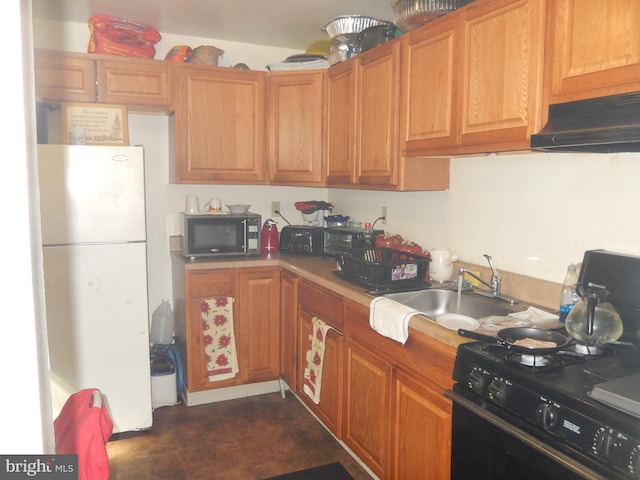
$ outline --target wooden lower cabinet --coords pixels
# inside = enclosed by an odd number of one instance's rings
[[[390,413],[390,401],[392,366],[384,360],[350,338],[346,340],[345,394],[343,440],[369,467],[379,478],[388,478],[389,445],[390,433],[389,423]]]
[[[224,387],[277,379],[279,375],[279,319],[280,307],[279,286],[279,268],[262,267],[256,268],[236,268],[185,270],[182,262],[174,261],[174,308],[176,319],[175,335],[177,344],[180,349],[186,374],[186,387],[189,393]],[[204,300],[224,296],[233,297],[234,329],[239,371],[233,379],[211,382],[208,377],[202,330],[201,305]]]
[[[241,382],[246,383],[273,380],[279,378],[279,352],[280,348],[279,327],[280,302],[279,295],[279,269],[269,268],[246,268],[237,270],[236,300],[239,331],[236,332],[239,353],[238,357]]]
[[[332,432],[340,439],[342,433],[344,350],[344,339],[341,332],[343,320],[342,313],[342,297],[306,280],[300,280],[298,288],[298,344],[297,381],[299,397],[325,425]],[[320,399],[319,404],[314,403],[303,390],[303,384],[306,354],[309,341],[309,335],[313,317],[318,317],[334,328],[329,330],[326,337]]]
[[[442,389],[424,378],[398,371],[393,382],[392,452],[393,460],[393,470],[389,477],[398,480],[442,480],[450,478],[451,422],[451,401],[442,395]]]
[[[298,325],[297,302],[298,278],[294,275],[287,272],[283,271],[280,278],[280,303],[281,307],[280,314],[280,377],[285,381],[292,391],[298,391],[298,378],[296,372],[296,365],[298,357],[297,351]]]
[[[412,333],[405,346],[377,334],[368,325],[368,307],[346,300],[345,305],[346,364],[345,371],[345,406],[343,440],[380,479],[407,480],[449,480],[450,467],[451,423],[451,402],[443,395],[445,388],[450,388],[455,349],[416,331]],[[427,372],[428,378],[415,372]]]

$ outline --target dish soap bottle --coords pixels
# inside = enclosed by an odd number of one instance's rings
[[[576,291],[576,286],[578,282],[578,277],[575,264],[569,265],[563,282],[560,302],[559,317],[560,322],[564,323],[570,311],[579,299],[579,297]]]

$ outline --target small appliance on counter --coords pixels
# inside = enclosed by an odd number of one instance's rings
[[[302,225],[288,225],[283,228],[280,234],[279,251],[286,253],[291,253],[307,255],[323,255],[323,227]]]
[[[183,244],[183,255],[192,259],[203,257],[236,256],[241,255],[259,255],[261,251],[260,243],[261,225],[261,215],[248,212],[243,214],[214,215],[210,214],[189,214],[181,213]]]
[[[366,248],[375,246],[375,239],[377,235],[385,233],[381,230],[374,230],[355,227],[341,226],[343,227],[328,227],[324,229],[323,236],[323,251],[325,255],[334,256],[342,255],[354,249]]]
[[[261,237],[261,249],[262,253],[267,253],[267,254],[275,252],[278,250],[278,235],[277,222],[270,218],[265,221],[265,222],[262,228]]]
[[[305,201],[295,202],[295,208],[301,212],[303,223],[304,226],[319,227],[323,227],[324,223],[325,211],[331,211],[335,207],[331,204],[324,201],[317,201],[314,200],[310,201]]]

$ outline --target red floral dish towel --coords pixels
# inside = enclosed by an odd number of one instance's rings
[[[323,365],[325,346],[325,341],[328,330],[332,328],[319,318],[313,316],[311,329],[309,335],[304,375],[303,390],[315,404],[320,404],[320,396]]]
[[[233,297],[220,297],[204,300],[201,304],[201,314],[204,339],[204,346],[207,362],[207,368],[210,381],[219,381],[235,377],[238,372],[238,366],[233,325]]]

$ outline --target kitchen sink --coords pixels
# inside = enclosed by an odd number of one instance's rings
[[[435,320],[437,316],[446,313],[457,313],[469,316],[477,319],[493,315],[505,316],[511,313],[525,310],[528,306],[520,304],[511,305],[499,300],[475,294],[471,291],[465,291],[461,294],[459,311],[457,307],[458,291],[446,289],[427,289],[418,291],[395,293],[383,295],[386,297],[417,310],[428,317]]]

